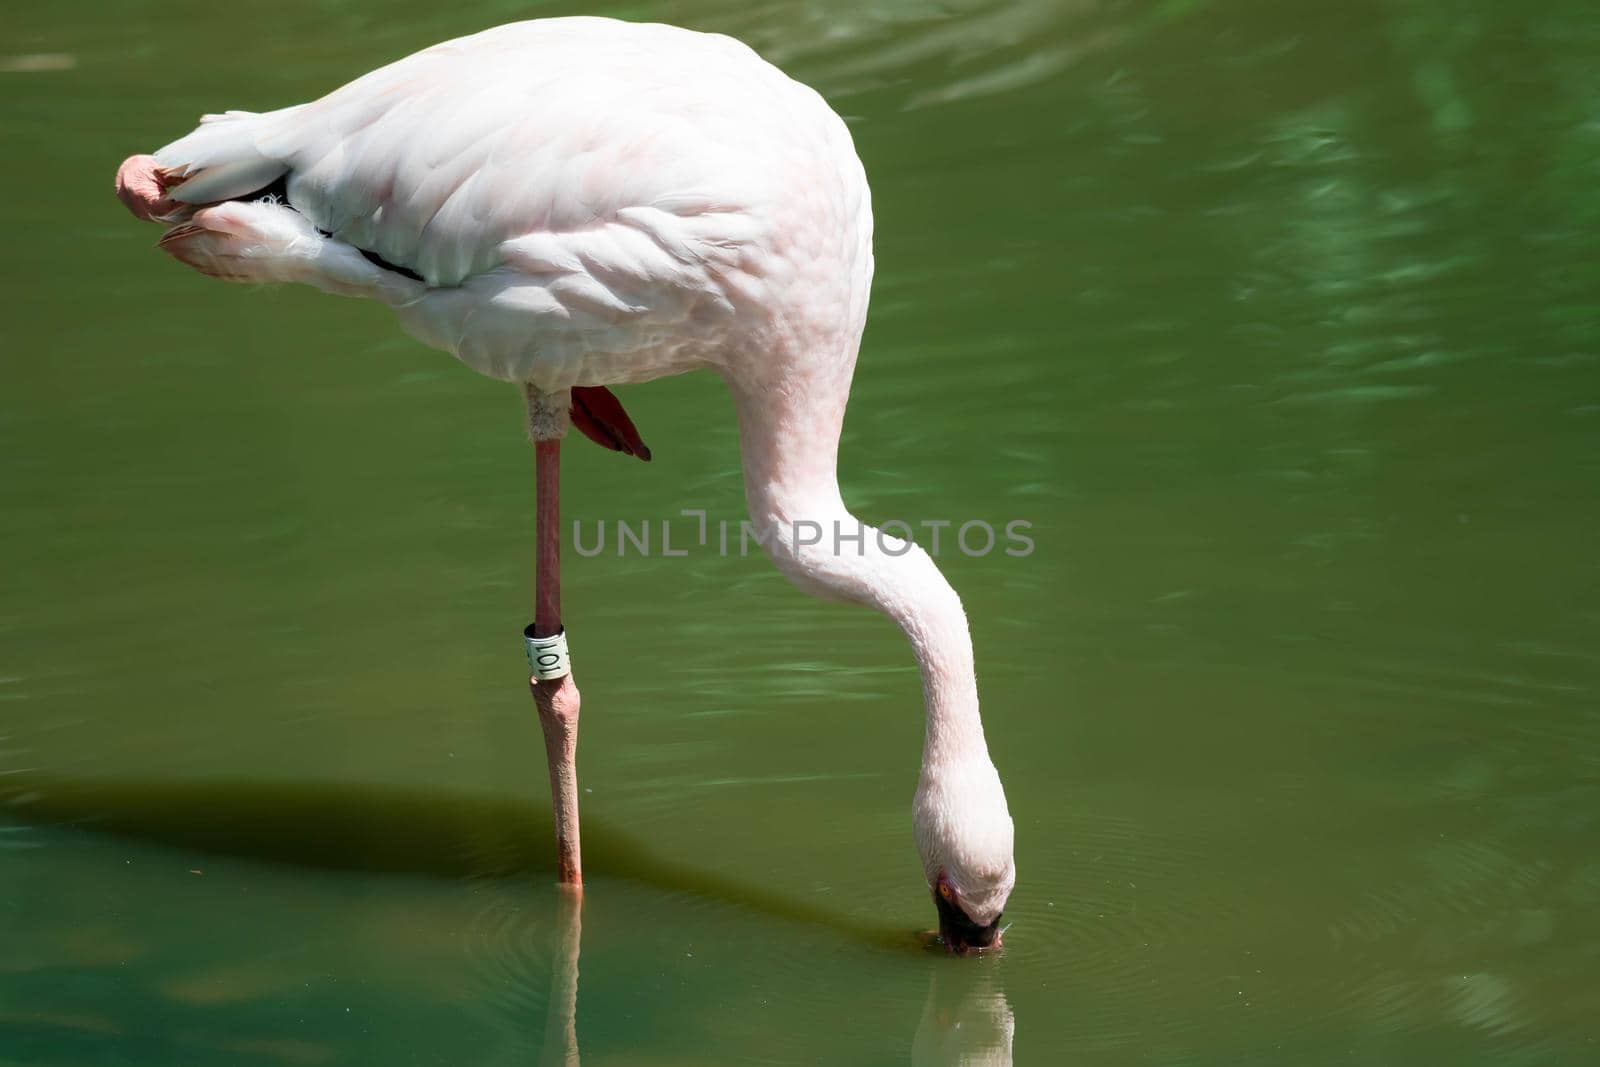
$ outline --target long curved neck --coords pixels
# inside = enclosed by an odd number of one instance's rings
[[[825,390],[743,392],[734,385],[748,508],[758,531],[770,535],[765,545],[775,564],[801,588],[816,595],[867,604],[894,619],[910,641],[920,670],[927,714],[922,769],[924,777],[946,766],[977,758],[989,763],[979,708],[972,645],[962,602],[930,556],[920,547],[858,520],[844,506],[837,482],[837,449],[844,404],[842,395],[835,403],[818,399]]]

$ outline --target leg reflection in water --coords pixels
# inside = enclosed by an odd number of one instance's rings
[[[931,968],[928,996],[912,1043],[912,1067],[1012,1067],[1015,1018],[1000,981],[998,960],[939,960]],[[582,919],[582,891],[563,890],[557,907],[551,945],[551,977],[543,1039],[539,1060],[540,1067],[578,1067],[580,1059],[576,1022]]]
[[[932,969],[928,996],[913,1042],[911,1059],[914,1067],[1011,1067],[1015,1020],[999,978],[998,960],[940,960]]]
[[[551,966],[551,982],[543,1044],[539,1060],[540,1067],[578,1067],[580,1060],[576,1026],[576,1018],[581,930],[582,890],[563,886],[556,914]]]

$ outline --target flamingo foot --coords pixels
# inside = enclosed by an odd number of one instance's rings
[[[170,173],[160,166],[152,155],[142,154],[130,157],[121,164],[116,175],[116,191],[119,198],[137,218],[143,221],[170,221],[187,207],[166,196]]]

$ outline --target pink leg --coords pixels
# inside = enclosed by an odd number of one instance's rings
[[[545,740],[558,852],[558,879],[561,884],[581,891],[582,882],[577,780],[575,761],[580,703],[579,692],[571,673],[553,681],[529,680]],[[559,472],[560,438],[536,440],[537,521],[537,585],[534,636],[551,636],[561,631],[559,570],[560,552],[559,521]]]

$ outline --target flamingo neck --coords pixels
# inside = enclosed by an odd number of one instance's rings
[[[926,718],[922,766],[922,777],[929,778],[948,767],[973,761],[990,764],[979,706],[973,651],[966,615],[959,597],[926,552],[913,545],[905,556],[887,557],[879,572],[872,605],[890,616],[900,627],[910,642],[921,673]]]
[[[971,639],[962,602],[927,551],[858,519],[843,505],[836,474],[838,423],[842,423],[843,403],[833,412],[816,403],[814,393],[807,411],[791,416],[765,402],[739,403],[747,504],[757,528],[771,534],[766,547],[779,569],[802,589],[822,597],[849,600],[871,606],[891,618],[907,636],[920,669],[926,715],[921,777],[926,782],[948,768],[976,761],[991,766],[980,714]]]

